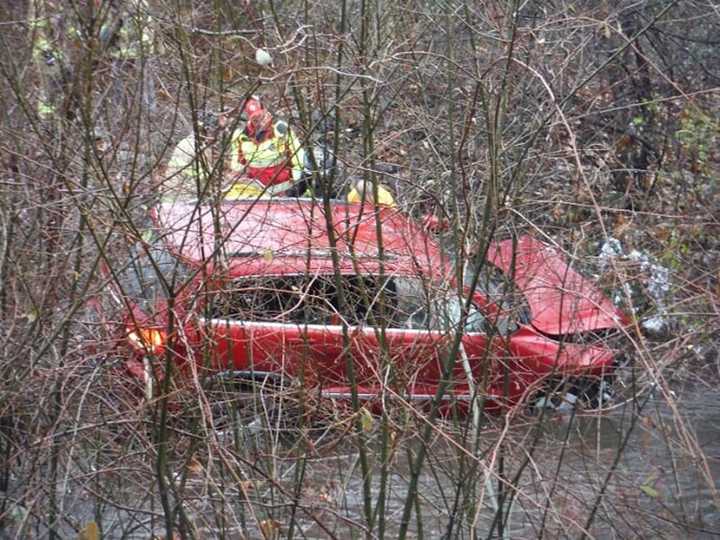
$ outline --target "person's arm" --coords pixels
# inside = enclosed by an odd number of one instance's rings
[[[278,121],[275,126],[277,134],[284,138],[286,148],[291,161],[291,166],[294,180],[299,180],[304,170],[305,156],[305,151],[296,135],[290,128],[287,123],[283,121]]]
[[[167,176],[170,177],[183,174],[190,176],[194,176],[195,172],[194,162],[196,149],[194,136],[191,134],[180,141],[172,152],[171,156],[166,168]]]
[[[44,64],[51,65],[57,60],[58,52],[52,41],[51,19],[46,14],[43,3],[37,3],[37,11],[35,8],[36,4],[32,3],[30,9],[28,24],[30,32],[31,48],[33,60],[39,64]]]
[[[247,161],[242,152],[242,143],[246,140],[246,136],[243,131],[238,129],[233,134],[231,139],[229,151],[230,155],[230,160],[229,164],[230,170],[233,174],[243,174],[246,168]]]
[[[305,150],[300,142],[293,132],[289,129],[288,136],[288,148],[291,153],[293,170],[298,170],[301,174],[304,169],[305,159]]]

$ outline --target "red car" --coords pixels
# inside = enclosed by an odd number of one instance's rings
[[[596,287],[570,268],[559,251],[529,236],[492,245],[476,281],[469,269],[459,288],[452,260],[415,222],[393,209],[333,202],[328,213],[319,202],[305,199],[277,199],[253,201],[225,201],[218,207],[181,203],[160,205],[153,211],[153,235],[129,247],[128,265],[113,272],[114,296],[123,310],[123,351],[129,372],[143,381],[148,397],[154,395],[169,361],[176,368],[176,382],[218,373],[244,379],[296,380],[319,396],[349,399],[353,380],[359,399],[398,397],[407,400],[432,400],[443,380],[444,399],[466,401],[482,394],[487,408],[514,404],[540,389],[542,380],[572,381],[571,391],[591,402],[603,393],[599,380],[610,374],[619,354],[603,340],[610,333],[619,333],[626,319]],[[474,280],[477,286],[468,301]],[[592,381],[580,388],[578,381]]]

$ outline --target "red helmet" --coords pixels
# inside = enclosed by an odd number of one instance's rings
[[[266,109],[261,109],[252,114],[248,119],[247,132],[249,136],[259,139],[262,134],[267,132],[272,127],[272,116]]]
[[[241,119],[246,121],[254,114],[259,111],[266,110],[257,96],[252,96],[245,101],[242,110],[241,115]]]

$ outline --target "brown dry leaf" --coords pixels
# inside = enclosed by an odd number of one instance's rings
[[[626,215],[620,214],[615,218],[614,233],[615,237],[622,240],[624,236],[628,229],[630,229],[632,225],[632,221],[627,219]]]
[[[78,535],[78,540],[100,540],[100,535],[99,528],[96,522],[93,521],[86,524],[80,531]]]
[[[203,473],[203,467],[197,457],[193,456],[188,464],[188,473],[195,475],[199,475]]]
[[[242,493],[247,493],[255,490],[256,482],[252,480],[243,480],[239,482],[239,487]]]
[[[615,143],[615,148],[617,152],[622,152],[626,149],[632,145],[632,138],[628,135],[622,135]]]
[[[280,524],[276,521],[272,519],[267,519],[260,522],[259,526],[265,540],[275,540],[279,538],[280,534]]]
[[[646,428],[651,429],[656,429],[657,427],[655,423],[651,417],[647,416],[641,418],[641,422]]]
[[[656,239],[660,241],[665,241],[669,239],[671,231],[671,228],[664,225],[658,225],[654,231]]]

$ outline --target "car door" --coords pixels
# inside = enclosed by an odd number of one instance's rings
[[[208,364],[213,370],[234,371],[239,375],[254,377],[270,375],[275,376],[288,375],[311,386],[323,382],[336,383],[344,378],[342,355],[342,326],[332,324],[333,308],[325,293],[327,278],[323,276],[297,275],[291,276],[249,278],[235,280],[213,291],[206,315],[199,320],[209,347]]]
[[[372,298],[385,304],[368,306],[353,338],[352,350],[361,381],[377,393],[389,386],[413,399],[426,399],[434,396],[444,372],[443,366],[452,351],[462,308],[462,298],[448,286],[431,285],[419,276],[387,276],[382,286],[365,294],[365,298]],[[468,396],[473,388],[482,388],[488,391],[492,384],[487,382],[494,376],[498,360],[503,350],[499,339],[490,339],[485,331],[485,317],[473,304],[468,315],[457,353],[451,361],[448,395]],[[373,283],[366,282],[369,289]]]

